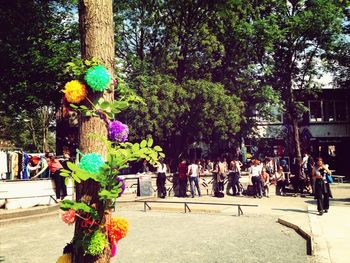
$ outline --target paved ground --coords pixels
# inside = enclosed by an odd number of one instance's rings
[[[158,262],[277,262],[346,263],[350,256],[348,241],[350,234],[350,184],[334,184],[332,188],[334,197],[329,213],[322,216],[318,216],[313,198],[271,196],[271,198],[256,199],[252,198],[226,196],[222,199],[206,196],[191,199],[168,198],[164,200],[243,203],[250,204],[259,204],[259,208],[243,208],[244,216],[238,217],[236,208],[225,206],[212,206],[190,205],[194,213],[188,214],[183,213],[183,204],[151,204],[152,211],[143,213],[143,203],[118,203],[117,214],[129,219],[131,226],[129,236],[120,242],[118,256],[111,262],[145,262],[149,263]],[[2,256],[3,262],[35,263],[54,262],[61,253],[63,247],[72,237],[73,228],[64,224],[58,217],[54,216],[30,221],[23,223],[13,223],[0,226],[0,263]],[[277,218],[282,218],[300,227],[313,236],[315,256],[306,256],[306,242],[295,231],[276,223]]]
[[[128,237],[120,242],[118,255],[112,262],[126,263],[145,262],[149,263],[158,262],[170,263],[181,262],[266,262],[307,262],[307,257],[305,251],[305,241],[293,231],[275,222],[275,217],[266,215],[262,216],[255,215],[240,217],[223,214],[191,214],[160,212],[120,211],[117,216],[123,216],[129,219],[131,226]],[[0,255],[4,257],[4,262],[35,263],[42,263],[55,262],[65,243],[69,241],[73,234],[73,227],[66,225],[56,217],[50,217],[33,222],[10,224],[11,227],[1,228],[1,246]]]

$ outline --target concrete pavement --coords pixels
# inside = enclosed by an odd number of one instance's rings
[[[209,196],[205,196],[192,198],[186,198],[166,197],[166,201],[187,201],[231,203],[250,204],[258,204],[258,207],[242,207],[245,216],[240,218],[253,218],[268,217],[289,223],[289,227],[294,226],[300,229],[311,237],[313,256],[308,257],[307,261],[297,261],[300,262],[325,263],[344,263],[349,261],[350,253],[348,238],[350,235],[350,184],[345,183],[343,184],[332,184],[333,198],[331,202],[330,212],[321,216],[317,215],[316,204],[312,197],[294,197],[290,196],[284,197],[272,195],[270,198],[257,199],[250,197],[240,197],[226,196],[220,199]],[[227,215],[236,218],[237,212],[236,208],[228,206],[200,205],[190,205],[193,215],[200,213],[209,213]],[[135,213],[142,216],[143,204],[133,202],[136,196],[130,195],[124,195],[123,199],[119,200],[117,207],[117,213]],[[160,215],[165,211],[174,211],[178,213],[184,213],[183,203],[175,204],[165,204],[159,203],[151,205],[152,210],[149,212],[151,217],[156,217],[154,211],[161,210]],[[7,224],[1,223],[0,229],[5,229]],[[305,241],[304,253],[306,254],[307,249]],[[246,257],[247,262],[255,262]],[[201,215],[197,215],[199,221]],[[203,224],[207,221],[203,219]],[[220,261],[223,262],[232,262],[230,261]],[[163,199],[155,199],[161,201]]]

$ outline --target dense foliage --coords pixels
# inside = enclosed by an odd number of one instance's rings
[[[55,109],[60,103],[61,96],[59,92],[63,74],[64,64],[79,53],[78,29],[75,15],[76,11],[70,1],[59,0],[55,1],[34,1],[20,0],[16,1],[6,0],[1,2],[0,15],[0,54],[1,58],[0,63],[1,72],[0,77],[1,86],[0,101],[0,129],[8,131],[1,134],[1,139],[10,141],[14,144],[31,151],[42,151],[48,147],[48,139],[51,143],[54,148],[54,139],[51,132],[54,132]]]
[[[132,107],[123,117],[130,127],[132,139],[144,136],[146,130],[162,144],[166,150],[177,146],[176,152],[184,151],[186,145],[200,139],[210,142],[220,139],[237,142],[248,135],[253,135],[257,120],[256,115],[265,119],[273,118],[271,111],[284,111],[290,125],[294,124],[304,109],[291,94],[291,90],[296,87],[308,93],[313,92],[322,86],[318,79],[327,71],[335,72],[336,82],[346,88],[348,82],[349,62],[348,37],[349,19],[349,1],[318,0],[298,1],[275,0],[271,1],[205,1],[193,0],[147,1],[122,0],[114,2],[116,53],[119,66],[118,73],[137,94],[144,97],[147,103],[139,107]],[[1,11],[1,23],[8,26],[2,27],[0,51],[2,56],[0,80],[2,84],[1,111],[6,112],[11,124],[5,118],[1,119],[1,130],[8,130],[9,125],[16,126],[15,122],[25,126],[29,132],[30,117],[33,122],[44,122],[36,118],[38,105],[55,106],[59,103],[59,88],[61,84],[61,70],[70,57],[78,53],[78,30],[72,1],[61,1],[42,2],[36,1],[7,1]],[[29,147],[34,134],[26,131],[19,135],[9,134],[2,137]],[[184,135],[186,139],[180,146],[178,141]],[[39,130],[35,130],[39,142],[43,140],[39,136]]]

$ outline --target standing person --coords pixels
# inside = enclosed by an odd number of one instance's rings
[[[278,168],[275,174],[275,178],[277,183],[277,194],[284,196],[286,195],[285,190],[286,185],[284,171],[283,173],[283,168],[282,166],[278,166]]]
[[[206,166],[206,170],[210,173],[212,173],[212,172],[214,168],[214,163],[210,160],[212,159],[208,159],[207,162]]]
[[[233,191],[233,195],[242,195],[241,190],[239,179],[240,177],[242,163],[236,158],[232,158],[234,159],[230,162],[230,167],[229,180],[230,178],[230,173],[231,175],[231,184]]]
[[[317,209],[319,213],[319,215],[323,215],[323,213],[327,213],[329,209],[329,197],[333,197],[331,191],[329,182],[327,180],[327,174],[331,175],[331,171],[324,164],[322,158],[317,158],[315,166],[313,170],[313,177],[315,181],[315,197],[317,200]]]
[[[264,166],[261,171],[261,177],[260,175],[261,181],[262,190],[265,196],[268,197],[269,197],[269,187],[270,177]]]
[[[225,159],[221,158],[219,162],[218,163],[218,171],[217,175],[218,191],[220,192],[224,191],[224,183],[225,177],[227,173],[228,169],[227,168],[227,164]]]
[[[272,177],[273,173],[273,166],[271,160],[271,159],[266,157],[264,160],[264,162],[263,166],[265,167],[266,171],[269,175],[270,176]]]
[[[250,168],[251,178],[254,190],[254,198],[258,197],[260,198],[262,197],[261,184],[260,178],[261,174],[261,167],[258,160],[253,160],[253,164]]]
[[[307,174],[308,167],[307,165],[309,157],[308,153],[306,151],[303,156],[302,163],[302,169],[305,174]]]
[[[188,173],[190,184],[190,186],[192,198],[194,198],[195,193],[194,186],[197,188],[198,196],[201,197],[201,193],[199,185],[199,175],[200,177],[199,169],[199,165],[193,160],[189,166],[188,167]]]
[[[165,188],[166,178],[167,166],[164,162],[162,158],[161,157],[158,161],[158,164],[156,165],[157,169],[157,177],[156,181],[157,189],[157,193],[158,197],[163,198],[163,200],[166,196],[166,186]]]
[[[310,155],[309,155],[307,163],[307,175],[311,189],[312,193],[310,194],[313,195],[315,194],[315,183],[314,179],[312,175],[313,175],[313,171],[315,163],[313,157]]]
[[[212,176],[213,186],[213,191],[215,197],[219,191],[218,188],[218,181],[217,181],[219,169],[218,167],[219,159],[217,159],[213,164],[212,174],[213,178]]]
[[[186,160],[183,159],[179,164],[177,168],[177,169],[179,176],[179,197],[184,197],[186,196],[187,184],[187,165]]]
[[[53,153],[46,152],[45,155],[51,175],[52,178],[55,184],[56,199],[59,201],[60,199],[63,200],[67,194],[67,189],[65,184],[64,177],[60,176],[60,171],[63,167],[61,163],[60,163],[58,159],[56,159]]]
[[[142,173],[148,173],[149,172],[149,168],[147,160],[144,160],[142,166]]]
[[[303,160],[299,159],[301,158],[296,158],[296,162],[295,171],[297,178],[298,185],[297,188],[296,195],[299,190],[299,192],[301,197],[306,197],[305,193],[304,195],[304,190],[308,190],[306,191],[309,192],[308,185],[308,178],[304,170],[303,165]]]

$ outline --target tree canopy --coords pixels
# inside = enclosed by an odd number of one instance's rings
[[[279,0],[269,1],[222,1],[174,0],[168,1],[122,0],[113,2],[115,29],[116,55],[119,68],[116,75],[122,78],[134,92],[145,98],[146,103],[133,107],[122,116],[130,124],[133,138],[146,135],[145,130],[164,144],[165,149],[180,145],[176,139],[185,136],[187,144],[202,138],[209,143],[218,140],[240,141],[244,137],[253,135],[257,121],[256,114],[265,119],[273,118],[271,112],[277,109],[285,113],[285,118],[293,131],[297,131],[299,115],[305,110],[291,92],[295,87],[306,93],[314,92],[321,86],[317,80],[328,70],[333,72],[340,86],[347,87],[349,67],[348,59],[349,1],[318,0],[292,1]],[[4,7],[0,10],[2,26],[0,53],[4,59],[0,62],[3,70],[0,75],[3,91],[0,96],[1,108],[12,120],[14,115],[20,120],[36,117],[38,105],[56,107],[60,102],[59,88],[62,84],[62,74],[65,63],[78,55],[79,46],[76,8],[71,1],[58,0],[43,3],[36,1],[5,1]],[[2,129],[10,124],[3,119]],[[8,136],[9,140],[18,141],[14,137]],[[291,152],[298,153],[294,146]],[[147,129],[142,129],[142,125],[147,125]],[[179,153],[184,149],[176,149]]]

